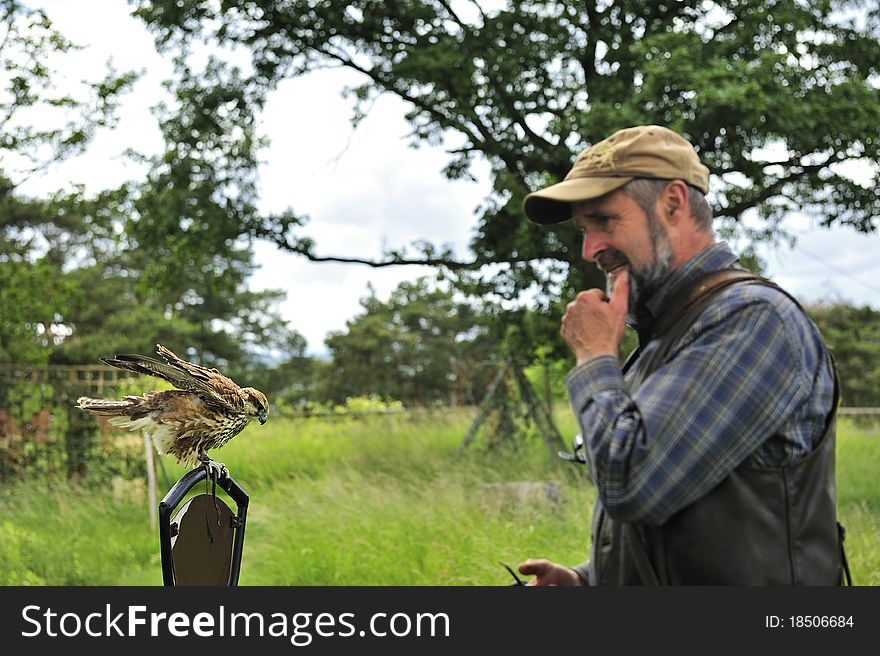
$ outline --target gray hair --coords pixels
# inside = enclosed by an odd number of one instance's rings
[[[655,211],[656,203],[659,197],[670,181],[666,180],[645,178],[636,178],[623,186],[620,190],[630,197],[649,215]],[[689,206],[697,226],[712,234],[712,212],[703,192],[688,184]]]

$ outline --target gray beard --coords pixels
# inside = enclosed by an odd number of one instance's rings
[[[652,261],[642,268],[636,268],[630,262],[629,269],[629,287],[628,310],[630,315],[634,316],[638,301],[645,295],[652,293],[669,273],[671,268],[673,255],[667,232],[660,223],[655,213],[651,210],[647,215],[650,239],[652,247]],[[614,281],[611,277],[607,279],[606,293],[609,297],[613,293]]]

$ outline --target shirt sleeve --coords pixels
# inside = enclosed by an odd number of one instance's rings
[[[588,460],[602,503],[610,516],[622,521],[659,524],[684,507],[708,493],[778,429],[810,392],[802,374],[796,347],[773,303],[754,297],[732,308],[721,306],[694,326],[673,355],[630,394],[615,357],[603,356],[587,361],[570,372],[565,383],[584,438]]]
[[[579,577],[581,579],[582,585],[587,586],[591,585],[590,581],[591,577],[589,572],[590,568],[590,563],[591,562],[587,561],[571,567]]]

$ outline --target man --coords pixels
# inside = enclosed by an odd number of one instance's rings
[[[834,454],[834,413],[837,401],[836,373],[827,348],[817,329],[793,298],[770,282],[744,271],[726,244],[715,241],[707,199],[709,173],[688,141],[660,125],[623,129],[581,153],[564,181],[527,196],[524,208],[529,219],[543,225],[572,219],[583,234],[582,257],[597,264],[609,278],[608,294],[596,289],[579,293],[562,318],[561,334],[576,356],[576,366],[566,377],[566,386],[581,429],[590,470],[599,492],[593,517],[591,561],[571,568],[544,560],[527,560],[518,569],[536,577],[530,585],[738,584],[743,585],[794,584],[836,585],[841,582],[842,540],[836,518]],[[616,356],[626,321],[635,325],[641,346],[621,370]]]

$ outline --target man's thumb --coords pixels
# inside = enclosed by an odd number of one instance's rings
[[[629,271],[623,268],[616,276],[610,304],[617,312],[625,317],[628,311],[629,299]]]

